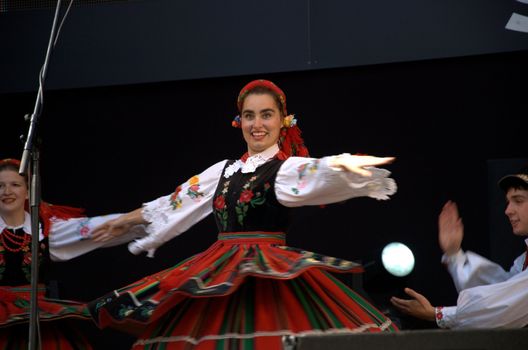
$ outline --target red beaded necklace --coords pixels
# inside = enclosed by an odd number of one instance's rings
[[[0,240],[2,244],[8,251],[16,253],[20,251],[25,248],[28,244],[30,240],[30,235],[26,234],[22,236],[17,235],[5,228],[0,236]],[[16,247],[9,246],[9,244],[13,245]]]

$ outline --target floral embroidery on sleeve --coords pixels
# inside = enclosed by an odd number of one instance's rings
[[[90,231],[89,224],[89,219],[84,219],[79,222],[79,226],[78,231],[81,237],[81,240],[83,240],[87,239]]]
[[[437,324],[440,328],[447,328],[446,321],[444,318],[443,309],[442,305],[438,307],[435,307],[435,317]]]
[[[202,197],[204,197],[204,193],[200,191],[200,181],[198,176],[193,176],[188,180],[189,186],[186,195],[190,198],[196,202],[199,202]],[[178,186],[170,197],[169,200],[174,211],[182,207],[182,199],[180,193],[182,190],[182,186]]]
[[[181,191],[181,186],[178,186],[173,193],[170,198],[170,203],[173,209],[174,211],[182,206],[182,200],[179,194]]]
[[[258,176],[252,176],[249,180],[244,186],[236,205],[235,210],[237,214],[237,219],[239,224],[243,225],[244,218],[246,217],[249,206],[253,207],[264,204],[266,200],[265,194],[269,189],[271,187],[269,183],[264,183],[264,192],[258,192],[254,193],[250,188],[252,183],[256,180]]]
[[[318,158],[310,163],[305,163],[300,165],[297,169],[298,177],[296,186],[291,188],[292,192],[295,194],[299,194],[300,190],[304,188],[306,185],[306,180],[305,178],[307,174],[307,172],[311,174],[316,172],[318,168],[319,162]]]
[[[190,186],[187,192],[187,195],[192,199],[197,202],[204,196],[204,192],[199,192],[200,187],[199,178],[198,176],[194,176],[188,180]]]

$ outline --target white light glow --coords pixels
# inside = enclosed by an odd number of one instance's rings
[[[413,270],[415,262],[413,253],[407,246],[402,243],[398,242],[392,242],[385,246],[382,252],[382,262],[385,269],[391,274],[395,276],[402,277],[407,275]]]

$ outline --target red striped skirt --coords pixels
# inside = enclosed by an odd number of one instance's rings
[[[93,316],[100,327],[111,327],[139,334],[135,349],[148,349],[162,346],[168,349],[214,349],[218,348],[257,349],[280,349],[282,336],[290,335],[397,331],[396,326],[376,308],[333,276],[328,271],[356,273],[362,271],[361,266],[355,263],[285,246],[283,233],[255,232],[220,233],[219,240],[206,251],[190,258],[173,267],[147,277],[96,300],[89,305]]]
[[[39,345],[44,349],[61,349],[66,350],[81,349],[91,349],[88,340],[79,332],[68,324],[68,319],[80,319],[89,320],[90,315],[85,304],[67,300],[50,299],[45,297],[45,286],[39,286],[37,299],[38,299],[40,337]],[[1,286],[0,291],[0,349],[28,349],[28,345],[31,291],[30,286],[21,286],[15,287]]]

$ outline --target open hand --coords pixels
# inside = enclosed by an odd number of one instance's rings
[[[128,213],[122,215],[115,219],[107,221],[107,222],[95,228],[92,232],[91,237],[93,241],[100,242],[105,242],[122,235],[129,231],[133,226],[143,224],[149,224],[142,216],[142,208],[139,208]]]
[[[370,170],[364,168],[388,164],[392,163],[395,159],[395,157],[380,157],[364,155],[352,155],[345,153],[346,154],[339,155],[332,158],[330,162],[330,166],[334,167],[338,167],[344,170],[356,173],[363,176],[370,177],[372,174]]]
[[[440,247],[446,255],[451,255],[456,253],[460,250],[463,237],[463,225],[462,220],[459,215],[457,206],[455,202],[448,201],[444,206],[439,216],[438,223],[439,234],[438,238]]]
[[[420,319],[431,321],[435,321],[435,309],[430,303],[427,298],[413,290],[409,288],[404,288],[405,293],[412,297],[414,299],[404,299],[393,297],[390,300],[393,305],[399,310],[404,313]]]
[[[125,220],[124,215],[115,219],[107,221],[107,222],[98,226],[93,230],[91,235],[91,239],[96,242],[104,242],[109,241],[117,237],[122,235],[128,231],[133,225],[129,223]]]

